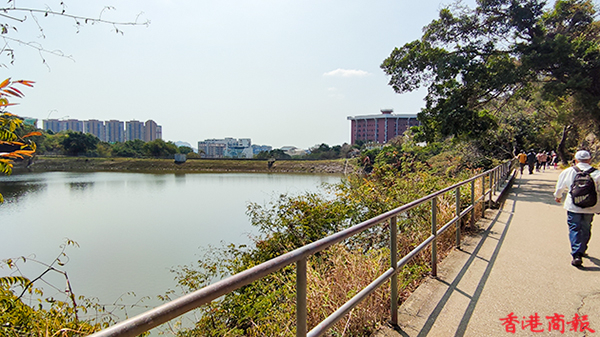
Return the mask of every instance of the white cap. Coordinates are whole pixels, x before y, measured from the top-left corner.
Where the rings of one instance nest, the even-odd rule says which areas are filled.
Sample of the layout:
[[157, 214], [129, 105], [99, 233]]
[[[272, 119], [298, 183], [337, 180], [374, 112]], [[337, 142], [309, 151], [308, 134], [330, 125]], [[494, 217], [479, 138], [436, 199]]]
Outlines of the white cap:
[[579, 150], [581, 151], [577, 151], [577, 152], [575, 155], [575, 159], [578, 160], [586, 160], [591, 159], [591, 156], [589, 152], [585, 150]]

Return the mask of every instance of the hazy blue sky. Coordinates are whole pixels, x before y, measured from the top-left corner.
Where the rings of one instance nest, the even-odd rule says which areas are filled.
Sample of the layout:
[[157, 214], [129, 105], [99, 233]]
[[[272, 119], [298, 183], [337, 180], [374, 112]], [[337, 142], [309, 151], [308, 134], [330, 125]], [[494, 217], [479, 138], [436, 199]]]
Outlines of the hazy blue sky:
[[[68, 13], [97, 16], [105, 4], [117, 8], [102, 15], [107, 19], [134, 21], [139, 12], [144, 12], [138, 21], [151, 20], [149, 27], [121, 27], [125, 35], [115, 34], [110, 25], [84, 25], [78, 33], [72, 20], [38, 15], [38, 22], [44, 29], [45, 39], [36, 39], [40, 35], [30, 14], [13, 37], [40, 42], [48, 49], [62, 51], [74, 60], [45, 54], [45, 66], [36, 51], [11, 43], [16, 50], [16, 64], [2, 69], [3, 76], [37, 81], [34, 89], [25, 89], [26, 96], [12, 112], [41, 119], [52, 118], [142, 120], [152, 119], [163, 126], [163, 139], [188, 142], [196, 147], [198, 141], [210, 138], [251, 138], [253, 143], [280, 147], [290, 145], [306, 148], [322, 143], [335, 145], [350, 141], [348, 116], [376, 114], [383, 108], [393, 108], [395, 113], [417, 113], [423, 106], [424, 91], [399, 96], [387, 85], [388, 79], [379, 66], [395, 47], [419, 38], [423, 27], [437, 17], [438, 10], [450, 1], [429, 0], [415, 1], [395, 0], [196, 0], [65, 0]], [[59, 9], [58, 2], [28, 1], [28, 6], [49, 7]]]

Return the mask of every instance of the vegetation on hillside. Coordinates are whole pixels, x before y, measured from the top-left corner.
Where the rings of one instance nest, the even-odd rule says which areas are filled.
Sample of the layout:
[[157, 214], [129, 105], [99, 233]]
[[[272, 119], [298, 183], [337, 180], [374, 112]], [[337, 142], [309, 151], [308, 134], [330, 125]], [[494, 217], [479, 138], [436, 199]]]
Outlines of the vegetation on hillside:
[[[324, 194], [308, 193], [295, 196], [283, 195], [265, 205], [251, 203], [247, 211], [252, 223], [260, 232], [252, 246], [230, 244], [222, 247], [210, 247], [196, 264], [175, 268], [179, 287], [185, 292], [190, 292], [207, 285], [213, 281], [236, 273], [285, 253], [469, 177], [485, 168], [477, 160], [473, 160], [467, 148], [449, 143], [432, 145], [425, 147], [417, 146], [409, 136], [393, 145], [386, 145], [375, 155], [370, 175], [351, 175], [342, 183], [324, 186]], [[242, 288], [200, 309], [202, 317], [193, 328], [180, 330], [179, 336], [292, 336], [295, 332], [295, 271], [292, 265], [280, 271]], [[325, 318], [389, 267], [389, 230], [386, 224], [372, 229], [310, 258], [308, 262], [309, 326], [313, 326]], [[388, 317], [389, 295], [385, 289], [380, 289], [331, 331], [327, 336], [366, 336]], [[430, 227], [429, 217], [430, 205], [425, 205], [411, 210], [409, 216], [399, 222], [401, 236], [399, 245], [402, 255], [407, 253], [429, 235]], [[406, 295], [429, 270], [427, 257], [420, 256], [401, 272], [400, 284]], [[454, 196], [440, 200], [442, 209], [440, 223], [451, 219]], [[441, 246], [447, 249], [452, 246], [453, 235], [449, 233], [441, 241]], [[175, 292], [166, 294], [165, 299], [173, 297]]]
[[[196, 264], [175, 268], [178, 289], [185, 293], [193, 291], [221, 278], [231, 275], [454, 183], [493, 166], [496, 160], [513, 158], [520, 149], [555, 150], [565, 162], [578, 147], [590, 146], [591, 136], [600, 136], [600, 27], [593, 2], [586, 0], [558, 0], [552, 8], [537, 0], [478, 1], [474, 10], [457, 3], [441, 10], [439, 17], [426, 27], [422, 37], [394, 50], [381, 66], [390, 77], [390, 84], [399, 94], [427, 86], [426, 108], [418, 115], [422, 125], [383, 146], [359, 146], [362, 173], [350, 175], [342, 183], [325, 186], [323, 194], [282, 195], [267, 205], [249, 204], [247, 213], [259, 231], [253, 246], [231, 244], [207, 249], [206, 254]], [[202, 315], [196, 325], [176, 332], [181, 336], [294, 336], [295, 273], [291, 266], [225, 296], [199, 309]], [[308, 262], [308, 327], [314, 326], [389, 266], [386, 224], [311, 257]], [[80, 306], [73, 301], [47, 302], [41, 307], [24, 302], [16, 293], [33, 290], [30, 280], [18, 275], [0, 279], [0, 316], [12, 322], [1, 327], [8, 336], [38, 326], [54, 333], [97, 328], [97, 323], [81, 322], [77, 315]], [[165, 157], [188, 150], [163, 141], [145, 143], [137, 141], [113, 144], [98, 142], [83, 134], [61, 133], [36, 135], [40, 152], [92, 156]], [[385, 290], [378, 290], [327, 333], [331, 336], [366, 336], [386, 318], [390, 303]], [[429, 234], [428, 205], [413, 208], [406, 218], [399, 221], [401, 254], [405, 254]], [[402, 291], [409, 292], [429, 270], [426, 258], [420, 255], [402, 270], [399, 281]], [[309, 156], [320, 159], [347, 155], [352, 149], [347, 146], [332, 147], [322, 144], [312, 148]], [[440, 197], [439, 224], [453, 217], [454, 196]], [[14, 120], [8, 131], [18, 136], [19, 118], [4, 114], [0, 120]], [[442, 251], [452, 245], [452, 232], [439, 241]], [[264, 158], [282, 159], [286, 153], [274, 150]], [[178, 295], [175, 290], [160, 297], [166, 300]]]

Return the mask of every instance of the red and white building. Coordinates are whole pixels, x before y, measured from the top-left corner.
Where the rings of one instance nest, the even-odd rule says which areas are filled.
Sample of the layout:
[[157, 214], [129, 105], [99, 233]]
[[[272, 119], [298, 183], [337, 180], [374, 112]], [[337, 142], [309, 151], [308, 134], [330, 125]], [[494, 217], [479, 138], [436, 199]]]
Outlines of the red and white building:
[[371, 142], [385, 144], [395, 137], [401, 135], [411, 127], [420, 125], [416, 114], [394, 114], [392, 109], [382, 109], [380, 115], [349, 116], [347, 119], [351, 121], [351, 144], [354, 144], [358, 141]]

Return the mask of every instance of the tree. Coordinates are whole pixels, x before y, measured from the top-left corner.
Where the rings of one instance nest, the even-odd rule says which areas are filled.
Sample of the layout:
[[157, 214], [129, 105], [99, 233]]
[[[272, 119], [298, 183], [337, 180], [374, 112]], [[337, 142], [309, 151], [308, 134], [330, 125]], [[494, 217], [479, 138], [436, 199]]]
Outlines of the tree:
[[135, 140], [131, 140], [123, 143], [119, 142], [113, 144], [112, 149], [112, 155], [118, 157], [143, 157], [145, 153], [143, 148], [145, 143], [144, 141], [137, 139]]
[[[79, 31], [83, 25], [104, 24], [111, 25], [116, 33], [123, 34], [122, 26], [127, 26], [150, 25], [150, 20], [138, 21], [142, 13], [138, 14], [135, 21], [123, 22], [105, 19], [105, 12], [109, 11], [116, 10], [114, 6], [104, 6], [97, 17], [76, 14], [68, 12], [68, 7], [66, 1], [62, 1], [57, 5], [58, 9], [54, 9], [48, 5], [43, 8], [17, 6], [16, 0], [7, 0], [6, 5], [0, 8], [0, 38], [4, 41], [3, 45], [0, 49], [0, 54], [8, 59], [9, 64], [14, 63], [15, 57], [15, 50], [13, 45], [22, 46], [35, 49], [39, 54], [45, 64], [44, 54], [50, 54], [63, 57], [67, 57], [62, 51], [46, 49], [38, 40], [46, 38], [46, 33], [44, 29], [45, 20], [49, 20], [57, 17], [73, 20], [76, 31]], [[39, 32], [36, 37], [19, 36], [24, 29], [19, 29], [24, 27], [30, 22]], [[2, 65], [6, 66], [3, 60]]]
[[[13, 163], [17, 160], [22, 160], [27, 157], [32, 157], [36, 149], [35, 143], [27, 138], [41, 134], [38, 132], [31, 132], [24, 135], [19, 135], [18, 130], [23, 127], [23, 120], [17, 116], [6, 111], [6, 107], [14, 105], [7, 100], [11, 97], [23, 98], [23, 93], [15, 86], [18, 84], [32, 87], [34, 82], [21, 80], [17, 81], [13, 81], [9, 78], [0, 83], [0, 172], [9, 176], [12, 172]], [[0, 193], [0, 202], [4, 201]]]
[[64, 153], [64, 150], [62, 144], [63, 139], [67, 134], [64, 132], [55, 133], [50, 130], [45, 130], [40, 138], [36, 143], [37, 149], [37, 154], [60, 154]]
[[146, 155], [150, 157], [160, 158], [164, 158], [171, 157], [176, 153], [178, 149], [176, 145], [172, 142], [166, 142], [161, 139], [155, 139], [155, 140], [148, 142], [143, 145], [143, 149]]
[[186, 155], [193, 152], [193, 149], [191, 147], [187, 146], [179, 146], [178, 149], [178, 153], [186, 154]]
[[68, 131], [63, 139], [61, 143], [66, 154], [73, 156], [81, 155], [85, 154], [89, 154], [97, 150], [97, 144], [99, 143], [99, 139], [93, 135], [89, 134], [85, 134], [81, 132], [76, 132]]
[[[479, 1], [477, 8], [472, 10], [459, 4], [441, 10], [438, 18], [426, 26], [422, 38], [395, 49], [380, 67], [390, 76], [390, 84], [397, 93], [408, 92], [427, 85], [426, 106], [419, 114], [421, 138], [430, 141], [440, 137], [454, 136], [465, 139], [475, 139], [498, 127], [498, 112], [517, 95], [528, 92], [536, 85], [545, 100], [553, 101], [568, 98], [572, 99], [577, 114], [592, 118], [600, 127], [600, 64], [599, 25], [595, 18], [596, 12], [590, 0], [558, 0], [552, 9], [544, 9], [545, 2], [537, 0], [500, 0], [496, 1]], [[493, 100], [502, 104], [490, 105]]]
[[275, 150], [261, 152], [254, 156], [254, 158], [259, 159], [291, 159], [291, 156], [285, 153], [283, 150], [279, 149], [273, 149]]

